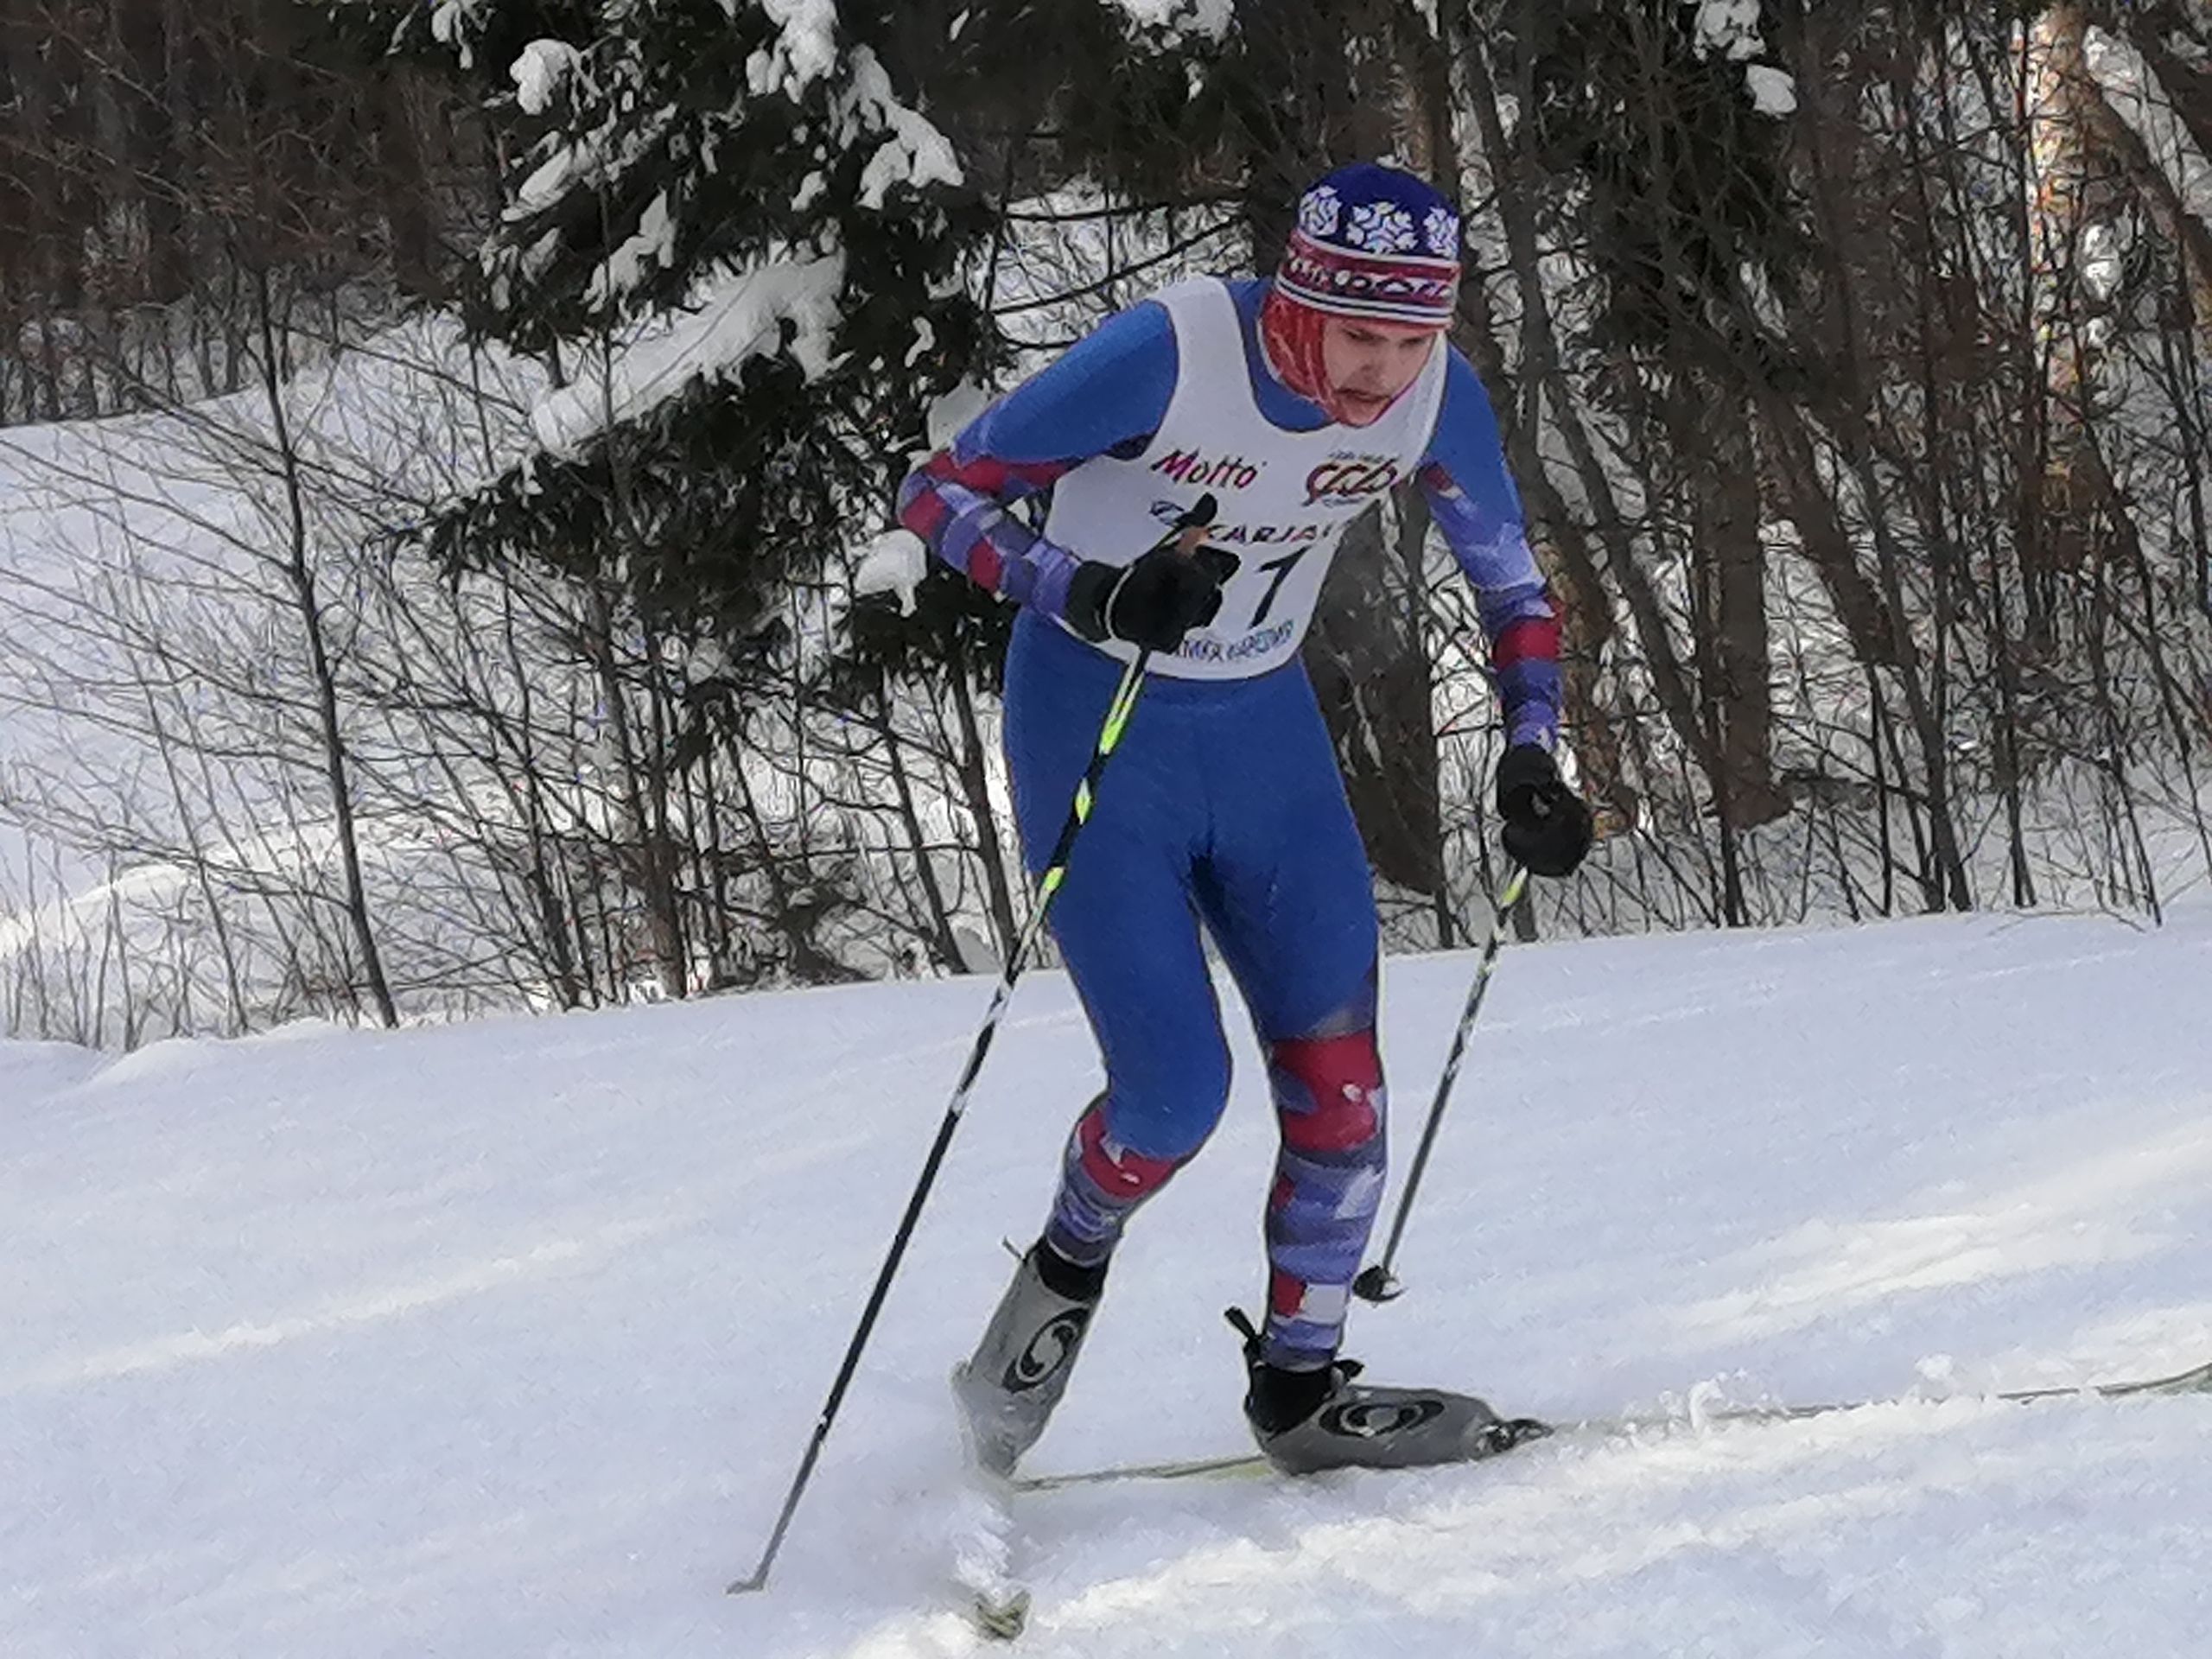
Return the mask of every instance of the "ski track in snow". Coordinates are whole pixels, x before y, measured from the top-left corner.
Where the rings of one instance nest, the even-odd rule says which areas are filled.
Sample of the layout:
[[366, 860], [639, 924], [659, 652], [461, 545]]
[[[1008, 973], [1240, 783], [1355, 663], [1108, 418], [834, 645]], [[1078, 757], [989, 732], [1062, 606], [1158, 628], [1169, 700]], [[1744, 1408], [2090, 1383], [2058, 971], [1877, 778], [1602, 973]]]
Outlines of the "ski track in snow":
[[[1041, 1217], [1061, 1138], [1097, 1071], [1065, 980], [1026, 980], [766, 1594], [722, 1595], [754, 1562], [988, 996], [982, 980], [791, 993], [601, 1014], [368, 1033], [308, 1026], [240, 1043], [169, 1042], [114, 1061], [46, 1044], [0, 1046], [0, 1656], [839, 1656], [867, 1659], [992, 1652], [957, 1608], [956, 1561], [999, 1547], [963, 1478], [944, 1383]], [[1398, 1264], [1408, 1294], [1354, 1319], [1352, 1346], [1378, 1378], [1475, 1386], [1505, 1408], [1573, 1419], [1683, 1401], [1914, 1397], [1802, 1422], [1563, 1436], [1478, 1469], [1090, 1487], [1014, 1498], [1009, 1566], [1037, 1594], [1025, 1655], [2050, 1656], [2201, 1655], [2212, 1609], [2212, 1397], [1999, 1405], [1978, 1391], [2158, 1373], [2212, 1354], [2212, 909], [2196, 906], [2156, 933], [2094, 918], [1950, 918], [1834, 931], [1573, 942], [1507, 953]], [[1255, 1295], [1271, 1132], [1256, 1056], [1240, 1031], [1236, 1096], [1217, 1140], [1139, 1221], [1063, 1413], [1031, 1460], [1039, 1471], [1243, 1450], [1238, 1354], [1218, 1310]], [[1473, 965], [1468, 953], [1389, 963], [1384, 1021], [1403, 1166]]]

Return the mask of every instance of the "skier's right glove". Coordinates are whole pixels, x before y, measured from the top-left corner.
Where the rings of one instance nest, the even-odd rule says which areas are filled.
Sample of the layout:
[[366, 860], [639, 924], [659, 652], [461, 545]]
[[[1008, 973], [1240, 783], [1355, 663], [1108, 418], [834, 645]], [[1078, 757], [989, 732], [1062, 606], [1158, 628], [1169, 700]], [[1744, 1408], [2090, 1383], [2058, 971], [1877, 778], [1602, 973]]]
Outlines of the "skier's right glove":
[[1202, 545], [1185, 554], [1169, 541], [1150, 550], [1124, 568], [1084, 560], [1073, 573], [1063, 615], [1077, 633], [1096, 644], [1113, 638], [1152, 652], [1172, 652], [1180, 645], [1187, 631], [1210, 623], [1219, 610], [1223, 587], [1237, 568], [1236, 556], [1224, 550]]
[[1497, 806], [1503, 822], [1502, 841], [1506, 853], [1536, 875], [1556, 878], [1571, 874], [1589, 852], [1594, 834], [1591, 810], [1561, 778], [1551, 752], [1536, 743], [1510, 745], [1501, 760], [1496, 777]]

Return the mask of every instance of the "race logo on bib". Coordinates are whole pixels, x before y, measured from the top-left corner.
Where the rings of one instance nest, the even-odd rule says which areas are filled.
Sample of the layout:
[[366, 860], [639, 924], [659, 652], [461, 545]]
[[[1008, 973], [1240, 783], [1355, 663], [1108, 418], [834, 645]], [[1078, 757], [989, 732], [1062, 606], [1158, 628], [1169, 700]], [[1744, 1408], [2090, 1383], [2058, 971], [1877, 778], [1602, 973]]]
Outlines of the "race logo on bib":
[[1358, 505], [1382, 494], [1403, 480], [1398, 461], [1387, 455], [1339, 454], [1319, 464], [1308, 474], [1305, 484], [1307, 504]]

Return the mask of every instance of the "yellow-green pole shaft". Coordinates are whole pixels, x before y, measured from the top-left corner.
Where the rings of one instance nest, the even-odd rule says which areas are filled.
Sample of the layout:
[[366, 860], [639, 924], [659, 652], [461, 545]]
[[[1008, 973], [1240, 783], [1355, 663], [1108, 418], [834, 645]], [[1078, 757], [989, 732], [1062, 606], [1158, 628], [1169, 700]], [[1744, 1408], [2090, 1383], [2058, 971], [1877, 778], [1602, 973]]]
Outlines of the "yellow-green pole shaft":
[[[1123, 737], [1154, 652], [1141, 648], [1125, 669], [1106, 709], [1088, 766], [1077, 787], [1068, 815], [1039, 877], [1038, 899], [1002, 969], [993, 999], [963, 1070], [754, 1573], [729, 1585], [731, 1593], [762, 1591], [821, 1453], [963, 1115], [1005, 1009], [1064, 879], [1077, 836], [1090, 816], [1107, 765]], [[1207, 493], [1180, 515], [1160, 545], [1191, 553], [1212, 525], [1217, 510], [1216, 498]]]
[[812, 1474], [958, 1125], [1008, 1001], [1063, 880], [1079, 832], [1090, 817], [1107, 764], [1122, 739], [1141, 690], [1151, 652], [1142, 651], [1125, 670], [1105, 714], [1090, 763], [1076, 791], [1070, 811], [1039, 879], [1038, 899], [1001, 975], [995, 994], [880, 1268], [755, 1572], [728, 1586], [732, 1594], [762, 1591]]

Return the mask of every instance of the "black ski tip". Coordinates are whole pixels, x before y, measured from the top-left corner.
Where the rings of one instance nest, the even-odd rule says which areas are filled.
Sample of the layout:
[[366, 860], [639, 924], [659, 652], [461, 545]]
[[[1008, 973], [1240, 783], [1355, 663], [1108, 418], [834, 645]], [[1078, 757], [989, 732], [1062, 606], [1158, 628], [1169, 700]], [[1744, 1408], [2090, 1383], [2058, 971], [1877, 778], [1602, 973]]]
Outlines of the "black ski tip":
[[987, 1638], [1008, 1642], [1020, 1636], [1025, 1628], [1032, 1602], [1027, 1589], [1018, 1589], [1005, 1596], [977, 1595], [973, 1605], [972, 1616], [978, 1629]]
[[1499, 1421], [1489, 1427], [1485, 1433], [1491, 1455], [1501, 1454], [1533, 1441], [1553, 1436], [1557, 1431], [1554, 1426], [1541, 1420], [1526, 1417]]

